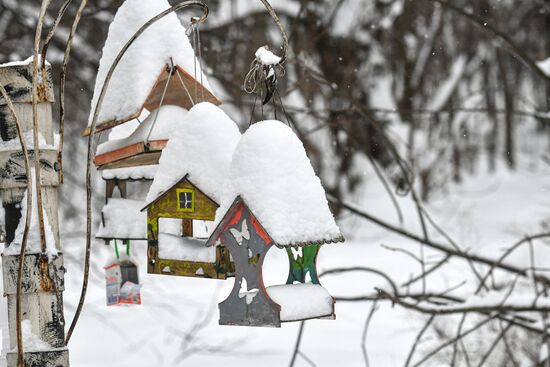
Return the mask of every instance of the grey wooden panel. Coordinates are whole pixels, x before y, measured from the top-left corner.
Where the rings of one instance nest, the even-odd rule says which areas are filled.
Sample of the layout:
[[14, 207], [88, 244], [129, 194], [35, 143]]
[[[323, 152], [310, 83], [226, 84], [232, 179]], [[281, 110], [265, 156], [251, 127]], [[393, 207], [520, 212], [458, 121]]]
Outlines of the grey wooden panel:
[[[7, 151], [0, 151], [0, 189], [8, 189], [16, 187], [25, 188], [27, 183], [27, 178], [24, 161], [23, 153], [19, 150], [9, 150]], [[42, 186], [59, 186], [59, 180], [57, 166], [57, 150], [40, 150], [40, 157], [41, 179]], [[32, 166], [34, 158], [34, 150], [29, 150], [29, 157]], [[33, 165], [30, 169], [34, 170]]]
[[[44, 289], [41, 278], [40, 259], [41, 254], [26, 254], [24, 261], [22, 285], [22, 293], [29, 293], [49, 291], [51, 289]], [[17, 287], [17, 275], [19, 259], [20, 255], [2, 255], [2, 264], [4, 271], [4, 275], [3, 279], [4, 285], [4, 295], [15, 295]], [[64, 290], [64, 277], [65, 269], [63, 265], [63, 255], [61, 254], [48, 263], [49, 274], [52, 281], [56, 288], [62, 291]]]
[[[32, 100], [32, 64], [28, 64], [26, 65], [16, 65], [0, 67], [0, 83], [6, 90], [8, 94], [14, 103], [26, 102], [31, 104]], [[51, 67], [47, 65], [44, 74], [39, 66], [38, 77], [39, 83], [37, 91], [39, 101], [55, 102], [51, 71]], [[5, 104], [4, 99], [0, 100], [0, 104]]]
[[[262, 267], [266, 254], [274, 243], [267, 243], [259, 236], [251, 222], [250, 213], [246, 206], [238, 223], [222, 234], [223, 243], [229, 250], [235, 264], [235, 281], [234, 286], [228, 298], [219, 304], [220, 316], [219, 325], [264, 326], [280, 327], [280, 306], [270, 299], [265, 289], [262, 278]], [[241, 289], [246, 280], [246, 289]]]

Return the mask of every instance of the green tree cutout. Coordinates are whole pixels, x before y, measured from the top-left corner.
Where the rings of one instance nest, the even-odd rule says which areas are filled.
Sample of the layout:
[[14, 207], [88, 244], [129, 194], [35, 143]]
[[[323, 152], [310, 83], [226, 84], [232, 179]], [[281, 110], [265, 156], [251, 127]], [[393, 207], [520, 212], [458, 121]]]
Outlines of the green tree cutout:
[[317, 274], [316, 267], [316, 257], [319, 251], [320, 245], [313, 245], [309, 246], [299, 247], [299, 251], [292, 251], [292, 248], [286, 248], [289, 259], [289, 273], [286, 284], [292, 284], [296, 281], [302, 283], [306, 283], [306, 276], [309, 272], [312, 284], [320, 284]]

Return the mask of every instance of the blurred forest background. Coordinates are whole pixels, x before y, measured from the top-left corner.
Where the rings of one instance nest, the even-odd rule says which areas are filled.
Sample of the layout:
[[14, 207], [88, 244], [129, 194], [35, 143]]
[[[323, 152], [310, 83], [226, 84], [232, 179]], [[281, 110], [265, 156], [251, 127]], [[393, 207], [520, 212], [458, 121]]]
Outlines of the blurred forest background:
[[[290, 36], [290, 57], [279, 86], [285, 110], [304, 140], [328, 191], [337, 196], [353, 191], [365, 178], [354, 170], [353, 157], [364, 155], [386, 170], [398, 187], [408, 184], [402, 168], [397, 165], [388, 128], [392, 124], [405, 124], [411, 127], [401, 155], [413, 164], [419, 180], [421, 197], [425, 199], [443, 189], [449, 181], [459, 182], [464, 175], [489, 172], [502, 163], [513, 169], [522, 164], [529, 164], [518, 157], [522, 151], [533, 152], [531, 164], [538, 164], [541, 157], [548, 162], [548, 150], [543, 147], [550, 134], [550, 84], [523, 63], [498, 36], [456, 12], [432, 0], [286, 0], [273, 3]], [[280, 45], [281, 41], [274, 25], [259, 2], [246, 1], [208, 0], [212, 15], [201, 29], [202, 53], [210, 79], [214, 79], [225, 106], [245, 128], [249, 121], [255, 99], [242, 91], [242, 83], [259, 44]], [[82, 160], [85, 143], [80, 137], [89, 111], [96, 71], [109, 24], [121, 1], [97, 1], [89, 2], [80, 26], [68, 71], [67, 144], [68, 160]], [[550, 58], [550, 37], [540, 37], [550, 32], [550, 4], [542, 0], [494, 0], [462, 1], [452, 3], [474, 14], [519, 45], [524, 55], [534, 61]], [[33, 35], [39, 4], [28, 0], [1, 0], [0, 5], [0, 63], [29, 57], [32, 49]], [[69, 7], [65, 21], [52, 42], [49, 59], [57, 76], [75, 7]], [[324, 130], [323, 141], [330, 141], [330, 146], [322, 146], [309, 137], [319, 130]], [[66, 170], [68, 181], [81, 181], [78, 170]], [[184, 24], [189, 23], [190, 13], [181, 15]], [[52, 10], [61, 7], [61, 1], [53, 1]], [[263, 111], [258, 108], [254, 112], [259, 119]], [[285, 115], [278, 103], [279, 116]], [[265, 111], [266, 118], [274, 115]]]
[[[200, 29], [203, 66], [227, 113], [245, 129], [251, 121], [274, 117], [291, 123], [305, 145], [314, 166], [332, 200], [348, 241], [362, 239], [360, 230], [346, 221], [353, 209], [344, 201], [366, 208], [399, 227], [381, 235], [373, 225], [368, 228], [370, 244], [397, 243], [404, 248], [389, 253], [350, 242], [348, 252], [330, 252], [333, 266], [348, 261], [345, 255], [366, 266], [377, 266], [402, 279], [419, 270], [415, 260], [405, 268], [396, 258], [396, 253], [435, 239], [455, 244], [434, 222], [427, 230], [423, 219], [431, 220], [418, 204], [418, 199], [436, 212], [453, 235], [463, 240], [462, 248], [478, 250], [496, 259], [500, 250], [527, 233], [546, 231], [536, 238], [550, 237], [550, 215], [535, 205], [548, 202], [550, 155], [550, 3], [545, 0], [273, 0], [272, 4], [283, 23], [290, 38], [289, 57], [279, 83], [280, 99], [261, 108], [253, 96], [243, 92], [243, 81], [257, 48], [267, 44], [277, 53], [282, 40], [274, 23], [258, 0], [205, 0], [211, 14]], [[122, 1], [96, 0], [88, 3], [74, 42], [67, 78], [66, 125], [64, 164], [65, 182], [61, 194], [65, 246], [83, 247], [86, 140], [81, 136], [87, 121], [98, 64], [111, 20]], [[406, 342], [415, 341], [406, 366], [428, 326], [433, 340], [451, 341], [453, 353], [438, 357], [436, 365], [474, 365], [519, 366], [523, 360], [549, 365], [548, 306], [536, 310], [542, 317], [542, 328], [537, 315], [513, 332], [510, 343], [504, 338], [506, 352], [491, 353], [512, 325], [525, 320], [520, 312], [509, 318], [508, 310], [496, 305], [477, 314], [500, 319], [466, 345], [457, 343], [468, 309], [455, 312], [464, 318], [442, 318], [432, 324], [436, 311], [417, 309], [427, 322], [400, 334], [411, 336]], [[33, 38], [40, 6], [36, 0], [0, 0], [0, 63], [28, 58], [32, 52]], [[356, 297], [355, 301], [375, 300], [370, 312], [344, 305], [354, 299], [336, 296], [343, 317], [336, 336], [364, 339], [379, 299], [398, 303], [403, 299], [427, 300], [424, 252], [421, 248], [422, 274], [405, 284], [422, 282], [422, 295]], [[461, 293], [449, 292], [449, 283], [429, 306], [441, 305], [442, 300], [462, 305], [482, 289], [522, 296], [510, 274], [528, 278], [535, 266], [525, 254], [516, 264], [523, 273], [496, 273], [502, 277], [486, 286], [487, 277]], [[383, 361], [399, 348], [404, 360], [410, 344], [396, 349], [389, 342], [410, 319], [404, 312], [397, 318], [389, 308], [378, 312], [384, 324], [375, 327], [376, 341], [386, 338], [377, 350]], [[452, 256], [473, 260], [469, 254], [446, 249], [434, 271], [440, 281], [448, 275], [452, 280], [477, 281], [489, 263], [470, 265], [474, 274], [465, 275], [466, 265], [446, 262]], [[71, 4], [47, 53], [57, 82], [66, 42], [77, 5]], [[496, 177], [499, 184], [509, 178], [512, 184], [492, 185], [486, 191], [499, 191], [479, 212], [459, 207], [463, 201], [474, 208], [481, 196], [463, 196], [462, 185], [475, 189], [491, 180], [486, 177]], [[98, 297], [92, 299], [91, 316], [83, 325], [94, 325], [93, 317], [104, 313], [102, 266], [94, 263]], [[536, 297], [547, 296], [547, 263], [534, 281]], [[96, 209], [101, 209], [104, 187], [97, 174], [93, 190]], [[46, 33], [63, 1], [53, 0], [46, 23]], [[87, 340], [83, 334], [76, 342], [80, 360], [86, 360]], [[401, 242], [394, 239], [402, 227], [419, 234]], [[472, 363], [467, 355], [476, 348], [490, 350]], [[367, 317], [363, 334], [349, 330], [361, 324], [354, 313]], [[370, 194], [368, 208], [362, 195], [376, 184], [384, 188]], [[178, 14], [184, 25], [190, 24], [191, 11]], [[79, 289], [79, 274], [74, 274], [73, 285], [72, 298]], [[69, 253], [65, 258], [80, 266], [78, 253]], [[101, 343], [103, 330], [88, 331]], [[415, 190], [408, 203], [403, 200], [413, 186]], [[317, 343], [320, 334], [332, 334], [323, 330], [310, 338]], [[331, 350], [321, 344], [316, 346], [321, 354]], [[384, 206], [375, 200], [381, 195], [387, 196]], [[66, 312], [73, 312], [74, 306], [67, 300]], [[153, 306], [165, 311], [164, 300]], [[297, 342], [291, 366], [299, 354]], [[341, 282], [333, 289], [348, 290]], [[181, 344], [192, 344], [184, 335]], [[365, 346], [363, 357], [369, 367]], [[479, 226], [480, 236], [472, 238]], [[530, 243], [530, 236], [519, 244]], [[532, 286], [521, 284], [523, 291]]]

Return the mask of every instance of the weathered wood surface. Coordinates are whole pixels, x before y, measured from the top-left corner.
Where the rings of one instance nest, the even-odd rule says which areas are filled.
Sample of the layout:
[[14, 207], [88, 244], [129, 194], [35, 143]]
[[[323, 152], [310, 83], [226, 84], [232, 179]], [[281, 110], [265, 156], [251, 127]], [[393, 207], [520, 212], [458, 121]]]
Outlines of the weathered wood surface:
[[[25, 65], [16, 65], [0, 67], [0, 83], [6, 90], [8, 94], [14, 103], [32, 103], [32, 74], [33, 64], [29, 63]], [[39, 68], [39, 82], [37, 90], [39, 102], [53, 102], [55, 101], [51, 71], [50, 65], [46, 65], [45, 73], [42, 72], [42, 68]], [[6, 103], [0, 100], [1, 105]]]
[[220, 315], [219, 324], [224, 325], [257, 326], [263, 326], [280, 327], [280, 314], [281, 306], [274, 302], [267, 293], [262, 278], [262, 266], [268, 251], [274, 244], [243, 202], [239, 202], [240, 210], [234, 211], [234, 215], [230, 220], [221, 233], [221, 240], [228, 249], [235, 264], [235, 282], [232, 290], [228, 298], [219, 304]]
[[[65, 367], [69, 366], [69, 352], [67, 347], [59, 348], [58, 349], [46, 352], [24, 352], [24, 360], [26, 367]], [[7, 356], [7, 363], [8, 367], [17, 367], [17, 352], [8, 352], [6, 358]]]
[[[37, 103], [37, 113], [39, 132], [45, 140], [47, 144], [52, 145], [54, 144], [52, 118], [52, 104], [48, 102]], [[15, 119], [12, 114], [7, 105], [2, 105], [0, 100], [0, 138], [4, 141], [15, 139], [17, 139], [17, 133]], [[33, 124], [32, 105], [28, 103], [14, 103], [14, 108], [21, 124], [22, 131], [31, 131], [33, 128]]]
[[[22, 293], [48, 292], [53, 290], [49, 287], [47, 287], [41, 276], [42, 272], [41, 267], [41, 254], [27, 254], [24, 259], [22, 289]], [[2, 255], [2, 266], [4, 270], [3, 282], [4, 288], [4, 295], [15, 295], [17, 288], [17, 275], [19, 259], [19, 255]], [[63, 265], [63, 255], [61, 254], [48, 263], [50, 281], [58, 291], [64, 291], [64, 277], [65, 269]]]
[[[16, 187], [23, 188], [27, 187], [27, 177], [24, 164], [24, 157], [21, 150], [8, 150], [6, 151], [0, 151], [0, 189], [8, 189]], [[41, 186], [59, 186], [59, 181], [57, 163], [57, 150], [40, 150]], [[29, 159], [31, 160], [32, 172], [34, 172], [33, 163], [35, 151], [29, 149]]]

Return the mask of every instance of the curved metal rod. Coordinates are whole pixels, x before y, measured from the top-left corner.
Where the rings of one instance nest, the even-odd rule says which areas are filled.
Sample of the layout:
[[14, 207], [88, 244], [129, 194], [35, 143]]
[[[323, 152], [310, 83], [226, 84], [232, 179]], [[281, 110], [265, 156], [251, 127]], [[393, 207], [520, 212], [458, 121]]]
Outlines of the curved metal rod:
[[[76, 14], [67, 40], [60, 76], [59, 100], [60, 102], [59, 131], [60, 138], [59, 140], [58, 155], [57, 159], [59, 167], [59, 183], [62, 184], [64, 179], [63, 174], [63, 162], [64, 132], [65, 110], [65, 90], [67, 67], [74, 37], [77, 28], [84, 10], [87, 4], [87, 0], [82, 0]], [[46, 56], [44, 52], [43, 57]]]
[[44, 70], [46, 59], [47, 51], [52, 38], [56, 31], [58, 27], [60, 22], [64, 15], [72, 0], [65, 0], [65, 1], [60, 9], [56, 18], [50, 30], [47, 35], [41, 50], [41, 66]]
[[87, 215], [86, 246], [83, 283], [79, 302], [73, 319], [68, 330], [65, 342], [66, 346], [70, 339], [79, 318], [84, 302], [86, 294], [88, 282], [91, 245], [91, 230], [92, 218], [91, 197], [92, 193], [91, 180], [91, 165], [94, 155], [94, 137], [99, 111], [104, 99], [111, 78], [122, 57], [133, 43], [146, 29], [159, 20], [169, 14], [176, 11], [187, 7], [196, 5], [203, 9], [203, 14], [198, 20], [203, 23], [209, 14], [208, 7], [200, 1], [196, 0], [190, 1], [184, 1], [169, 8], [152, 18], [139, 28], [118, 53], [109, 70], [104, 81], [97, 103], [95, 107], [87, 145], [86, 187], [87, 195], [87, 201], [86, 205]]
[[283, 48], [282, 53], [283, 53], [281, 57], [280, 64], [282, 64], [286, 61], [287, 57], [288, 49], [288, 37], [284, 28], [279, 18], [275, 12], [273, 8], [267, 0], [260, 0], [262, 3], [266, 8], [281, 32], [283, 39]]

